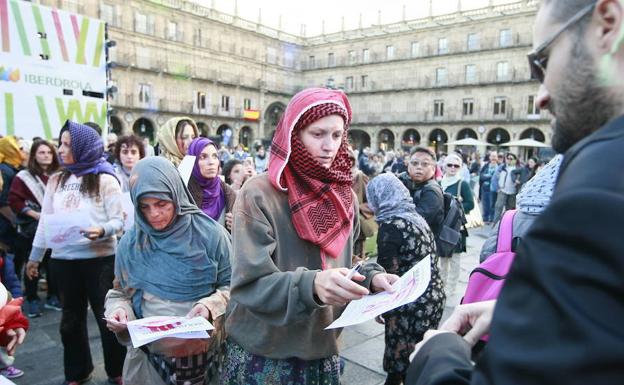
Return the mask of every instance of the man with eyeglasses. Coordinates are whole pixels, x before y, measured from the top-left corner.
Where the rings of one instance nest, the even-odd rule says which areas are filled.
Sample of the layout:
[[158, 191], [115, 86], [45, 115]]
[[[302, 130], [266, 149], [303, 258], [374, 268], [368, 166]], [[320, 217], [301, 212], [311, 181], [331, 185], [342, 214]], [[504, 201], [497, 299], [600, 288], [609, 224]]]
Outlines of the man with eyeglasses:
[[[566, 384], [624, 384], [624, 242], [622, 238], [624, 211], [624, 150], [624, 2], [620, 0], [543, 0], [535, 21], [534, 44], [529, 60], [534, 78], [541, 83], [537, 103], [540, 109], [548, 109], [553, 115], [553, 149], [565, 155], [551, 202], [520, 243], [515, 260], [498, 301], [459, 306], [440, 330], [429, 331], [419, 346], [407, 376], [406, 384]], [[485, 333], [489, 333], [489, 343], [473, 367], [470, 361], [470, 347]]]
[[424, 147], [414, 147], [410, 152], [410, 154], [406, 172], [401, 173], [398, 177], [408, 189], [414, 200], [417, 212], [425, 219], [432, 231], [436, 236], [439, 232], [441, 224], [444, 219], [444, 199], [442, 190], [439, 184], [435, 181], [434, 177], [436, 169], [436, 158], [433, 151]]
[[516, 173], [517, 169], [517, 156], [511, 152], [505, 153], [505, 160], [500, 168], [498, 168], [494, 176], [496, 179], [498, 188], [497, 197], [495, 203], [494, 221], [495, 223], [499, 221], [504, 211], [514, 209], [515, 207], [515, 200], [517, 192], [517, 186], [516, 181], [517, 177]]

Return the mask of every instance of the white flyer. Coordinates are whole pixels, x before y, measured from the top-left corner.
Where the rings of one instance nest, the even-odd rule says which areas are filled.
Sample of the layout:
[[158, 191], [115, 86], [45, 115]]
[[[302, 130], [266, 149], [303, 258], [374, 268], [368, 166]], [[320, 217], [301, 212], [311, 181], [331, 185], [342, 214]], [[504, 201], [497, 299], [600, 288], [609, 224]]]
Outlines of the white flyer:
[[3, 376], [0, 375], [0, 385], [16, 385], [16, 384]]
[[419, 298], [426, 290], [429, 284], [431, 277], [431, 256], [427, 256], [419, 262], [401, 277], [398, 281], [393, 284], [394, 293], [383, 292], [366, 296], [359, 300], [351, 301], [345, 309], [341, 316], [325, 329], [331, 329], [349, 326], [361, 323], [374, 318], [378, 315], [412, 302]]
[[156, 317], [148, 317], [128, 322], [127, 325], [134, 349], [152, 342], [164, 338], [181, 338], [185, 339], [202, 338], [209, 338], [207, 331], [215, 328], [205, 318], [201, 317], [188, 318], [184, 317], [167, 317], [160, 316]]
[[189, 185], [188, 184], [195, 162], [196, 156], [186, 155], [182, 160], [178, 167], [178, 170], [182, 178], [185, 185]]
[[121, 201], [124, 215], [124, 230], [127, 231], [133, 227], [134, 223], [134, 215], [135, 213], [133, 204], [129, 192], [122, 193]]
[[81, 234], [81, 229], [90, 227], [90, 220], [87, 212], [76, 211], [75, 212], [46, 214], [45, 223], [45, 236], [47, 247], [52, 249], [68, 245], [82, 244], [91, 242]]

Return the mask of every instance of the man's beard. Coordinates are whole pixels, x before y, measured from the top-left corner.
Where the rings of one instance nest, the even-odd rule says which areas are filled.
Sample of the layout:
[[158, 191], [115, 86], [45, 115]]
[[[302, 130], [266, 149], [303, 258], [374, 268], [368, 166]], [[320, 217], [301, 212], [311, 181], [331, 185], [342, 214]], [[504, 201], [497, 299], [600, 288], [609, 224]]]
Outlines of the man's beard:
[[563, 153], [579, 141], [597, 130], [617, 114], [617, 107], [606, 88], [600, 86], [596, 72], [598, 68], [594, 64], [592, 57], [588, 53], [584, 43], [576, 44], [573, 51], [568, 69], [564, 70], [566, 74], [553, 94], [554, 98], [550, 102], [550, 110], [557, 116], [553, 127], [552, 148], [559, 153]]

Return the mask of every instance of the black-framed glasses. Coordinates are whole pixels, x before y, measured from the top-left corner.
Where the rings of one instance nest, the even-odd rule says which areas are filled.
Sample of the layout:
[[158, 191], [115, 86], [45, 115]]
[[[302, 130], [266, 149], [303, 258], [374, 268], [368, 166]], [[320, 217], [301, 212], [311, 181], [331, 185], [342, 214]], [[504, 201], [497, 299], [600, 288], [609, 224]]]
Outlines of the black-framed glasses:
[[554, 34], [538, 47], [527, 55], [531, 74], [531, 80], [537, 80], [541, 83], [543, 83], [548, 61], [548, 55], [543, 52], [565, 31], [593, 10], [595, 3], [593, 3], [583, 8], [572, 17], [557, 31]]

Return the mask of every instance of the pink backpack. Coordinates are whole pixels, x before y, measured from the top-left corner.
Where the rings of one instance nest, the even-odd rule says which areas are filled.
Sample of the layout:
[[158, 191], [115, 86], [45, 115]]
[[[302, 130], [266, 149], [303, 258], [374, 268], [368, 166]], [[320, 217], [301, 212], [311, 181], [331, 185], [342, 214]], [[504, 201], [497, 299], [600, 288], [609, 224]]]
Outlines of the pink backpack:
[[465, 293], [461, 303], [471, 303], [491, 300], [497, 298], [504, 284], [506, 276], [514, 259], [515, 255], [512, 251], [513, 229], [513, 219], [517, 210], [507, 210], [501, 221], [498, 234], [497, 247], [496, 252], [489, 257], [471, 272]]

